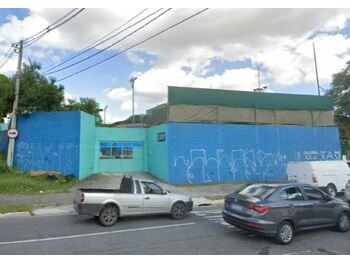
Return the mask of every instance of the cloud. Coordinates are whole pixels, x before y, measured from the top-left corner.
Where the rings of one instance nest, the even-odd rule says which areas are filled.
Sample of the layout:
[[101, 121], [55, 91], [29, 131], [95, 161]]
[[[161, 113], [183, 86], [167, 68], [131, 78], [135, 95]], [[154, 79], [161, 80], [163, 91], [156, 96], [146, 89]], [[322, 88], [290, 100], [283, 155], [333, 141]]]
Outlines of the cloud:
[[145, 63], [144, 59], [143, 59], [138, 55], [134, 52], [127, 52], [126, 55], [127, 53], [127, 57], [129, 60], [130, 61], [134, 64], [143, 64]]

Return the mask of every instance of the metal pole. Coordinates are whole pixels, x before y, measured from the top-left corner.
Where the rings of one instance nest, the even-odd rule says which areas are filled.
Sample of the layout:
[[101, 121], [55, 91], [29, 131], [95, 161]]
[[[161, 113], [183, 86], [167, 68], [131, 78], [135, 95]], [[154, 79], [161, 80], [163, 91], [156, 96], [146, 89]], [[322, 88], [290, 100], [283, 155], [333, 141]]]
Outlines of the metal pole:
[[262, 88], [261, 87], [260, 78], [260, 70], [259, 66], [257, 66], [258, 76], [258, 89]]
[[[20, 84], [21, 72], [22, 61], [23, 49], [23, 43], [22, 39], [19, 43], [19, 48], [18, 52], [19, 54], [18, 59], [18, 63], [16, 76], [15, 91], [15, 99], [13, 103], [13, 110], [11, 114], [11, 121], [10, 126], [11, 130], [16, 128], [16, 112], [18, 107], [19, 95]], [[7, 160], [7, 165], [10, 167], [14, 166], [13, 165], [14, 153], [15, 143], [15, 139], [9, 139], [8, 149]]]
[[320, 90], [319, 79], [318, 74], [317, 63], [316, 56], [315, 45], [313, 42], [313, 49], [314, 61], [315, 67], [316, 77], [318, 92], [319, 97], [320, 95]]
[[106, 124], [106, 111], [108, 107], [108, 105], [106, 105], [104, 109], [104, 124]]
[[130, 79], [132, 91], [132, 121], [133, 125], [135, 123], [134, 108], [134, 83], [137, 78], [138, 77], [133, 77]]

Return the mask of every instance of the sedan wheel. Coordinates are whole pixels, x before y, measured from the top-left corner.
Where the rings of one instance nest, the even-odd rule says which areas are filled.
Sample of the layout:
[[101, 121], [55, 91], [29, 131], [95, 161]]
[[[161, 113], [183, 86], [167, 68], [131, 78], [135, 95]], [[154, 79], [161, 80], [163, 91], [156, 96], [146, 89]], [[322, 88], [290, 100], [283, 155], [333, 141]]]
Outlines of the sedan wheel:
[[187, 210], [185, 205], [182, 203], [177, 203], [173, 206], [171, 215], [173, 219], [181, 219], [187, 214]]
[[349, 216], [348, 214], [343, 212], [343, 213], [340, 214], [338, 219], [337, 224], [336, 226], [338, 231], [343, 232], [347, 232], [349, 230], [350, 224]]
[[336, 197], [337, 191], [335, 187], [336, 186], [334, 186], [330, 184], [330, 185], [327, 186], [327, 193], [332, 197]]
[[291, 242], [293, 237], [293, 229], [292, 225], [288, 222], [286, 221], [282, 221], [284, 222], [281, 222], [278, 228], [275, 239], [280, 244], [285, 245]]
[[118, 218], [118, 211], [116, 207], [112, 206], [107, 206], [102, 209], [99, 216], [99, 220], [102, 226], [111, 226], [115, 224], [117, 222]]

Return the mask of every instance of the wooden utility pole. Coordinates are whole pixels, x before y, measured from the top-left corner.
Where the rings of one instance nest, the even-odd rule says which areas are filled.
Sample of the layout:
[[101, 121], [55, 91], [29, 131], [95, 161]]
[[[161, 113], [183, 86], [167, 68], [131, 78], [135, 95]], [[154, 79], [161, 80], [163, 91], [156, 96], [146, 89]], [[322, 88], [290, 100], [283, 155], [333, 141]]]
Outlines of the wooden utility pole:
[[[16, 118], [17, 118], [16, 114], [18, 106], [19, 96], [20, 85], [21, 73], [22, 62], [23, 48], [23, 41], [21, 40], [17, 46], [19, 55], [18, 57], [18, 61], [16, 77], [15, 88], [15, 98], [13, 104], [13, 109], [11, 114], [10, 125], [10, 129], [16, 129], [16, 123], [17, 125]], [[7, 160], [7, 164], [9, 167], [13, 167], [14, 152], [15, 146], [15, 138], [9, 138], [8, 149]]]

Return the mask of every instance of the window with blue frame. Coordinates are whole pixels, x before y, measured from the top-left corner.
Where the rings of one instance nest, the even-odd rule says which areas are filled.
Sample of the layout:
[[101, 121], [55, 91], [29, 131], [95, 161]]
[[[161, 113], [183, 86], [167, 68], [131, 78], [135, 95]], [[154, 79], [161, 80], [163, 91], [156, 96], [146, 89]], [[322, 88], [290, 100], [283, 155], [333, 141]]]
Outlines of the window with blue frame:
[[133, 151], [135, 147], [143, 147], [143, 142], [117, 142], [109, 141], [107, 142], [100, 142], [100, 159], [133, 159]]

